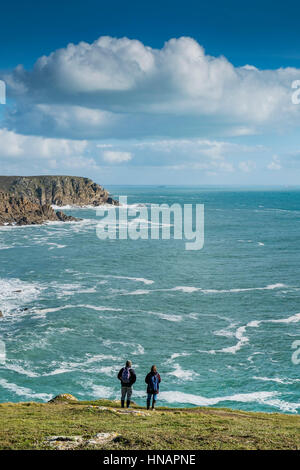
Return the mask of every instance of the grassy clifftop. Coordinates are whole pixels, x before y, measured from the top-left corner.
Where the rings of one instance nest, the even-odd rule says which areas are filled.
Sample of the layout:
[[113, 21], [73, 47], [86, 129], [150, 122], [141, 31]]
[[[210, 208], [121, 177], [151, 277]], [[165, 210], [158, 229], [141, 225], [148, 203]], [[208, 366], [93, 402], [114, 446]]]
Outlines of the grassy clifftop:
[[118, 403], [105, 400], [89, 402], [71, 401], [67, 403], [42, 404], [38, 403], [10, 403], [0, 404], [0, 449], [40, 449], [69, 448], [84, 449], [88, 448], [109, 449], [181, 450], [190, 449], [300, 449], [300, 416], [244, 412], [226, 409], [204, 408], [183, 409], [161, 408], [153, 412], [134, 405], [131, 413], [122, 413]]

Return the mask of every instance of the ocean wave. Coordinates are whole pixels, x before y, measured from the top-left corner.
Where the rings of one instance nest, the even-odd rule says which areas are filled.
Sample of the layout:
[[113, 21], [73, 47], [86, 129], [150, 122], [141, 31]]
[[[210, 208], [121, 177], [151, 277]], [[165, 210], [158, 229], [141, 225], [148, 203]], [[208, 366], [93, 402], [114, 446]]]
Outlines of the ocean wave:
[[182, 316], [177, 314], [170, 314], [158, 312], [150, 311], [146, 313], [148, 313], [156, 316], [164, 320], [172, 322], [181, 322], [182, 320]]
[[[214, 354], [218, 352], [226, 353], [230, 353], [234, 354], [242, 348], [245, 344], [249, 343], [249, 338], [245, 334], [247, 328], [258, 328], [261, 324], [266, 323], [279, 323], [284, 324], [295, 323], [300, 322], [300, 313], [296, 314], [286, 318], [277, 319], [259, 320], [254, 320], [249, 322], [245, 325], [239, 327], [235, 332], [235, 336], [238, 341], [235, 345], [228, 347], [223, 348], [219, 350], [212, 350], [207, 352]], [[203, 350], [198, 352], [204, 352]]]
[[[101, 385], [98, 385], [94, 383], [94, 382], [90, 380], [87, 380], [83, 382], [78, 382], [78, 384], [88, 391], [88, 394], [93, 396], [95, 398], [110, 398], [115, 395], [114, 388]], [[77, 393], [82, 396], [82, 395], [86, 395], [85, 394], [81, 392]]]
[[264, 287], [241, 288], [223, 289], [206, 289], [188, 286], [177, 286], [170, 290], [179, 290], [183, 292], [191, 293], [193, 292], [200, 291], [204, 293], [205, 294], [212, 294], [235, 293], [252, 291], [271, 290], [283, 288], [287, 288], [288, 286], [284, 284], [280, 283], [275, 283], [277, 284], [271, 284]]
[[178, 353], [174, 353], [172, 354], [170, 359], [173, 360], [179, 357], [184, 357], [189, 356], [192, 354], [185, 352], [182, 352]]
[[134, 291], [128, 292], [121, 292], [120, 295], [146, 295], [152, 292], [151, 290], [139, 289]]
[[117, 275], [106, 275], [102, 274], [104, 275], [100, 275], [100, 277], [110, 278], [119, 279], [129, 280], [131, 281], [144, 283], [145, 285], [149, 285], [154, 284], [155, 281], [141, 277], [133, 277]]
[[265, 377], [253, 376], [253, 377], [254, 380], [258, 380], [266, 382], [274, 382], [279, 384], [288, 385], [294, 384], [300, 382], [300, 379], [292, 379], [275, 377], [271, 378]]
[[33, 371], [29, 369], [29, 370], [24, 369], [21, 365], [11, 362], [13, 361], [7, 360], [6, 360], [4, 365], [0, 368], [2, 369], [9, 370], [15, 372], [19, 374], [24, 375], [31, 378], [38, 377], [39, 377], [39, 374], [34, 372]]
[[47, 249], [50, 250], [57, 249], [61, 249], [66, 248], [67, 245], [63, 245], [56, 243], [52, 242], [49, 242], [45, 244], [51, 246]]
[[174, 376], [179, 379], [185, 381], [190, 381], [194, 380], [195, 377], [200, 375], [192, 370], [185, 370], [178, 364], [174, 364], [174, 370], [168, 373], [168, 375], [170, 375]]
[[266, 291], [285, 288], [291, 288], [285, 284], [279, 283], [271, 284], [264, 287], [241, 288], [223, 289], [204, 289], [200, 287], [190, 286], [177, 286], [170, 288], [153, 289], [149, 290], [145, 289], [141, 289], [133, 291], [120, 290], [116, 289], [112, 290], [112, 292], [118, 295], [147, 295], [151, 293], [162, 292], [174, 292], [179, 291], [185, 293], [192, 293], [199, 292], [203, 294], [219, 294], [236, 293], [256, 291]]
[[120, 345], [127, 349], [128, 351], [128, 347], [132, 349], [131, 355], [143, 355], [145, 352], [143, 346], [137, 343], [129, 343], [121, 341], [113, 341], [108, 339], [103, 341], [103, 345], [109, 347], [116, 345]]
[[26, 397], [26, 398], [39, 400], [46, 401], [50, 400], [53, 396], [48, 394], [42, 393], [36, 393], [32, 390], [28, 388], [24, 387], [21, 387], [13, 383], [8, 382], [8, 381], [1, 377], [0, 382], [0, 386], [3, 388], [8, 390], [18, 396]]
[[66, 305], [57, 307], [41, 309], [34, 309], [33, 312], [34, 314], [44, 316], [49, 313], [52, 313], [67, 309], [85, 308], [97, 311], [123, 311], [123, 309], [106, 306], [97, 306], [86, 304], [70, 304]]
[[190, 404], [198, 406], [211, 406], [226, 402], [249, 403], [256, 403], [273, 407], [285, 412], [290, 412], [297, 413], [297, 411], [300, 407], [300, 403], [292, 403], [281, 400], [277, 397], [281, 395], [277, 392], [269, 392], [265, 391], [246, 393], [242, 393], [226, 396], [211, 398], [175, 391], [162, 391], [159, 398], [169, 403], [177, 403]]
[[[45, 287], [35, 282], [31, 282], [23, 281], [19, 279], [6, 279], [0, 278], [0, 299], [2, 308], [1, 308], [6, 318], [7, 314], [9, 317], [17, 309], [28, 303], [33, 301], [37, 299], [41, 294]], [[20, 316], [22, 312], [18, 312]]]

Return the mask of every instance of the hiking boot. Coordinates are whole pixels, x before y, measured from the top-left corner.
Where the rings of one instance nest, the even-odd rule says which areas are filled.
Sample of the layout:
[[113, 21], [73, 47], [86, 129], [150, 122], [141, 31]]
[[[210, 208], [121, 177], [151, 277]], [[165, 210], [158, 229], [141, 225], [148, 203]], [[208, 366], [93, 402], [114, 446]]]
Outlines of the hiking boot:
[[125, 402], [124, 400], [121, 400], [121, 407], [124, 408]]
[[130, 400], [127, 400], [127, 408], [131, 407], [130, 406]]

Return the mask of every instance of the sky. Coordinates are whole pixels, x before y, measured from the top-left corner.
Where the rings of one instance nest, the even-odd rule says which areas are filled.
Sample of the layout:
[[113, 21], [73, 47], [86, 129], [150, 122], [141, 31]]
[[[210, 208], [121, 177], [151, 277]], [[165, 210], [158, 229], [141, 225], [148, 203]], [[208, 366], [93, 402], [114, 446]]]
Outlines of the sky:
[[90, 0], [56, 1], [49, 2], [12, 0], [1, 5], [0, 56], [0, 98], [1, 102], [1, 83], [6, 85], [6, 104], [0, 104], [0, 174], [68, 174], [90, 177], [102, 185], [125, 184], [299, 185], [300, 159], [299, 131], [300, 121], [300, 37], [299, 21], [300, 5], [297, 1], [274, 2], [263, 0], [249, 3], [233, 1], [156, 1], [106, 2]]

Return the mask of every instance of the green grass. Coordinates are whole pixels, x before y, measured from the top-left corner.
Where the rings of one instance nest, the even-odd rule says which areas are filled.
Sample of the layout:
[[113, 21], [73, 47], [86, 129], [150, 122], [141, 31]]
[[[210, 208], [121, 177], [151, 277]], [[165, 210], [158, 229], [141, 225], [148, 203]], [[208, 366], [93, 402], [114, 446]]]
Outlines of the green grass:
[[[300, 417], [294, 415], [255, 413], [225, 409], [205, 408], [180, 409], [160, 408], [154, 412], [150, 411], [150, 416], [142, 416], [122, 415], [109, 411], [105, 411], [89, 407], [90, 405], [105, 406], [117, 408], [118, 404], [105, 400], [100, 400], [91, 402], [76, 402], [53, 404], [27, 403], [6, 403], [0, 404], [0, 449], [46, 449], [50, 447], [43, 443], [47, 437], [55, 435], [79, 435], [87, 439], [100, 432], [117, 432], [120, 436], [119, 440], [97, 447], [104, 449], [158, 449], [177, 450], [192, 449], [300, 449]], [[141, 409], [135, 404], [134, 409]]]

